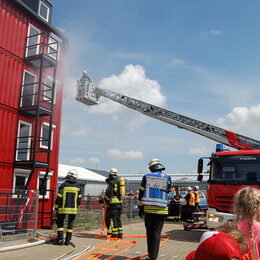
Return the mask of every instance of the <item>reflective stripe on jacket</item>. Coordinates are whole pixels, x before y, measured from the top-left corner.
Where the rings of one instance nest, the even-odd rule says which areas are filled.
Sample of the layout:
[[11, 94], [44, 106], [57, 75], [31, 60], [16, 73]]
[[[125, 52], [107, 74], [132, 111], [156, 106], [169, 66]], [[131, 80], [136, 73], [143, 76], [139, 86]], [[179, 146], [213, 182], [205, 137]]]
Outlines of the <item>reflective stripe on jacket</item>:
[[58, 211], [58, 214], [77, 214], [79, 205], [80, 205], [82, 195], [81, 193], [79, 184], [76, 181], [76, 179], [68, 178], [64, 183], [60, 185], [55, 203], [55, 209], [59, 210]]
[[192, 206], [195, 206], [195, 196], [193, 192], [191, 191], [190, 190], [186, 196], [185, 195], [186, 205]]
[[105, 193], [105, 197], [107, 201], [109, 204], [113, 204], [122, 203], [122, 196], [120, 195], [118, 182], [117, 179], [114, 179], [109, 182]]
[[156, 206], [148, 206], [144, 205], [144, 212], [146, 213], [155, 214], [168, 215], [168, 207], [164, 207], [164, 208]]
[[200, 196], [198, 191], [194, 191], [195, 199], [195, 203], [200, 203]]

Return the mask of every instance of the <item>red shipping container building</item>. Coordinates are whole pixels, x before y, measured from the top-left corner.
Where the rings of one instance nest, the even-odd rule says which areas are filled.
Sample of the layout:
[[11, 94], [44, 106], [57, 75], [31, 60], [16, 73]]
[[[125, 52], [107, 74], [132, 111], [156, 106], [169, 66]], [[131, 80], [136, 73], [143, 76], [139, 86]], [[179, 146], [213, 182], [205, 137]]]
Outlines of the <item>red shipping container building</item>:
[[42, 228], [51, 226], [53, 201], [56, 195], [61, 116], [63, 84], [62, 77], [62, 70], [64, 55], [67, 44], [66, 38], [55, 28], [51, 24], [52, 9], [53, 5], [47, 0], [0, 0], [0, 120], [1, 124], [0, 131], [0, 193], [8, 190], [17, 195], [21, 189], [34, 190], [36, 189], [40, 191], [38, 226]]

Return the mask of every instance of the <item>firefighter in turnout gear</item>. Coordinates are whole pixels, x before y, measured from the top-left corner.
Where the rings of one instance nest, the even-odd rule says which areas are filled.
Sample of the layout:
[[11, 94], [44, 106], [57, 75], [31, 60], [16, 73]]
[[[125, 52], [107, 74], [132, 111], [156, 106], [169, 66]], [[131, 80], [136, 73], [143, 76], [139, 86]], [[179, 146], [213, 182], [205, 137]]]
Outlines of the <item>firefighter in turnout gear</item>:
[[158, 159], [154, 159], [149, 162], [149, 168], [151, 172], [143, 176], [139, 191], [138, 201], [137, 201], [140, 212], [139, 213], [140, 217], [144, 212], [144, 219], [146, 230], [148, 255], [149, 259], [157, 259], [159, 251], [159, 248], [161, 233], [164, 223], [165, 218], [168, 214], [168, 193], [172, 190], [172, 185], [170, 177], [162, 172], [165, 168]]
[[191, 187], [188, 187], [187, 190], [188, 192], [186, 196], [185, 197], [187, 214], [186, 217], [186, 221], [190, 223], [194, 223], [194, 219], [193, 214], [195, 207], [195, 196], [193, 192]]
[[115, 168], [111, 168], [109, 174], [108, 179], [107, 177], [106, 181], [108, 185], [105, 192], [105, 196], [104, 199], [106, 204], [107, 202], [106, 221], [107, 231], [107, 235], [111, 235], [112, 238], [117, 238], [122, 239], [123, 234], [122, 221], [121, 223], [122, 205], [122, 195], [124, 195], [124, 179], [122, 178], [119, 179], [117, 174], [118, 170]]
[[194, 218], [195, 221], [199, 221], [198, 212], [200, 212], [200, 204], [199, 206], [200, 201], [199, 186], [194, 186], [193, 190], [194, 196], [194, 202], [195, 204], [194, 209], [194, 213], [196, 213], [195, 217]]
[[77, 172], [75, 169], [71, 169], [67, 174], [64, 184], [63, 182], [59, 187], [57, 197], [55, 202], [56, 218], [56, 222], [58, 235], [54, 242], [55, 244], [60, 245], [64, 245], [63, 231], [64, 233], [64, 220], [67, 214], [68, 216], [68, 223], [65, 242], [65, 245], [69, 245], [72, 237], [73, 227], [73, 223], [76, 217], [81, 200], [82, 195], [81, 193], [80, 186], [77, 181]]
[[194, 197], [195, 207], [195, 212], [199, 212], [200, 211], [200, 207], [199, 205], [200, 201], [199, 186], [194, 186], [194, 191], [195, 199]]

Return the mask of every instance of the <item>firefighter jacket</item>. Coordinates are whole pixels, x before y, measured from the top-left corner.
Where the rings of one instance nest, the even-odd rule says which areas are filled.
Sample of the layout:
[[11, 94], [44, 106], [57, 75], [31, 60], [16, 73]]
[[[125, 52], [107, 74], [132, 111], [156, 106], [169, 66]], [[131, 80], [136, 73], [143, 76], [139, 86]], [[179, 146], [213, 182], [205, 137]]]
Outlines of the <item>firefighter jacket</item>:
[[118, 204], [118, 203], [122, 204], [122, 197], [120, 193], [119, 185], [118, 180], [118, 176], [114, 175], [110, 175], [108, 179], [105, 181], [109, 184], [108, 185], [105, 192], [105, 201], [109, 204]]
[[172, 186], [170, 177], [160, 171], [156, 171], [156, 172], [149, 173], [143, 176], [143, 178], [139, 190], [138, 205], [143, 207], [145, 213], [158, 214], [167, 215], [168, 213], [168, 194], [170, 191]]
[[200, 196], [198, 191], [194, 191], [195, 198], [194, 201], [195, 199], [195, 204], [199, 204], [200, 202]]
[[195, 196], [193, 192], [191, 191], [189, 191], [187, 195], [185, 197], [186, 205], [191, 206], [195, 206]]
[[70, 177], [66, 177], [66, 181], [59, 186], [57, 197], [55, 203], [55, 209], [57, 210], [58, 214], [77, 214], [79, 205], [80, 205], [82, 195], [81, 193], [80, 186], [76, 180], [75, 178], [68, 176]]

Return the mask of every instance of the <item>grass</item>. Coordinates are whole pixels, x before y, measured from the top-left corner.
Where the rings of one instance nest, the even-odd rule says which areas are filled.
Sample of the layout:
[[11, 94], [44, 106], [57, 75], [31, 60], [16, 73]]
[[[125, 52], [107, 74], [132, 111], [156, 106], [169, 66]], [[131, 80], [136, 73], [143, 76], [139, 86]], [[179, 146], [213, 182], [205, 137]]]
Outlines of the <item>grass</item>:
[[[79, 211], [74, 223], [74, 228], [82, 228], [85, 230], [91, 230], [101, 228], [102, 224], [103, 216], [103, 211], [97, 210], [98, 211], [88, 210], [81, 210], [83, 211]], [[132, 218], [133, 219], [128, 218], [126, 214], [123, 213], [121, 216], [121, 220], [123, 225], [129, 224], [130, 223], [143, 221], [138, 217]]]

